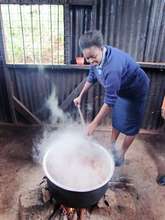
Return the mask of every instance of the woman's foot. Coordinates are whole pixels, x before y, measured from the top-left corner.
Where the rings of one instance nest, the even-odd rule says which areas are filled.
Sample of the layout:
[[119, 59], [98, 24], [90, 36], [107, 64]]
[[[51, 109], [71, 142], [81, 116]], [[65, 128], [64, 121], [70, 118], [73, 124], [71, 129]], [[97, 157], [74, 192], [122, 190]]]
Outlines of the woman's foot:
[[159, 185], [164, 186], [165, 186], [165, 161], [163, 156], [161, 155], [162, 156], [157, 156], [156, 152], [155, 154], [155, 158], [154, 158], [156, 163], [157, 169], [158, 174], [156, 180]]
[[165, 174], [163, 175], [158, 175], [157, 179], [156, 180], [159, 185], [164, 186], [165, 186]]

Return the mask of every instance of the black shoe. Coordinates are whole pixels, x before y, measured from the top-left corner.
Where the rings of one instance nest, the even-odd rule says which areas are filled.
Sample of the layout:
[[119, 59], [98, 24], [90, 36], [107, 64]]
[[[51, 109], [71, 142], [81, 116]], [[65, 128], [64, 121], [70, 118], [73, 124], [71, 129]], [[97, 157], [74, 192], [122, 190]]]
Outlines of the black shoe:
[[159, 185], [164, 186], [165, 186], [165, 175], [159, 175], [156, 180]]

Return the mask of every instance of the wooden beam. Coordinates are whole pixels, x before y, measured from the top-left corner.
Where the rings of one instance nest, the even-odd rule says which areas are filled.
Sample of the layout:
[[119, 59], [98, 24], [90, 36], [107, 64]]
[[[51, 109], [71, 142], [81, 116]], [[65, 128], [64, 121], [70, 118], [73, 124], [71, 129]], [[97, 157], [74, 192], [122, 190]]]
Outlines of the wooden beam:
[[23, 104], [24, 103], [22, 103], [14, 96], [13, 95], [13, 99], [15, 106], [16, 111], [18, 112], [24, 117], [31, 123], [37, 124], [41, 125], [42, 124], [40, 120], [29, 111]]
[[95, 4], [95, 0], [69, 0], [69, 4], [72, 5], [74, 5], [79, 6], [77, 5], [82, 6], [91, 6]]
[[28, 5], [41, 4], [39, 5], [44, 4], [53, 4], [51, 5], [63, 4], [67, 2], [69, 0], [7, 0], [9, 1], [4, 0], [0, 0], [0, 4], [17, 4], [24, 5], [24, 4]]
[[70, 37], [71, 33], [70, 22], [69, 4], [65, 4], [64, 7], [64, 33], [68, 33], [64, 35], [64, 49], [65, 47], [64, 54], [64, 62], [65, 64], [69, 64], [70, 62], [70, 57], [71, 45], [70, 41], [71, 43], [71, 35]]
[[4, 41], [5, 43], [3, 32], [4, 34], [3, 30], [2, 19], [1, 20], [2, 16], [1, 11], [0, 9], [0, 64], [3, 70], [3, 73], [0, 74], [4, 74], [4, 76], [5, 82], [4, 82], [6, 87], [7, 97], [6, 97], [8, 101], [9, 105], [9, 109], [11, 117], [12, 122], [16, 123], [17, 121], [16, 115], [15, 112], [14, 105], [12, 97], [13, 95], [13, 91], [12, 82], [10, 76], [9, 71], [6, 65], [6, 59], [5, 54]]
[[75, 5], [86, 6], [93, 6], [91, 5], [95, 4], [95, 0], [32, 0], [34, 1], [30, 0], [7, 0], [9, 1], [4, 0], [0, 0], [0, 4], [19, 4], [21, 5], [26, 4], [31, 5], [38, 4], [42, 5], [40, 4], [52, 4], [50, 5], [65, 4]]
[[86, 77], [85, 79], [83, 79], [80, 83], [69, 95], [63, 102], [60, 106], [60, 107], [62, 110], [66, 110], [67, 108], [71, 103], [76, 96], [78, 96], [78, 95], [80, 92], [83, 86], [86, 81]]

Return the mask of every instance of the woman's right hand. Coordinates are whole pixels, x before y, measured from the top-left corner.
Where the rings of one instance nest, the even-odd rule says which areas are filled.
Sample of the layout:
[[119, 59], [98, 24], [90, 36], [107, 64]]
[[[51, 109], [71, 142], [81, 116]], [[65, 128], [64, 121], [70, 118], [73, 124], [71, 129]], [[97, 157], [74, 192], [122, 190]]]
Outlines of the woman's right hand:
[[81, 103], [81, 97], [79, 96], [77, 97], [73, 100], [76, 107], [80, 107]]

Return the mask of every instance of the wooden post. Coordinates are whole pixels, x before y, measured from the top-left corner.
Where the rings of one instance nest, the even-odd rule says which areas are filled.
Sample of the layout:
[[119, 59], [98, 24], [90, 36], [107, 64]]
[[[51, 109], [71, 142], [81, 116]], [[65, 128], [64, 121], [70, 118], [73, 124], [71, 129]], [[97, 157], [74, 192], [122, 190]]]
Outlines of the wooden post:
[[21, 103], [14, 95], [13, 97], [14, 103], [16, 111], [18, 112], [24, 117], [31, 123], [33, 124], [37, 124], [41, 125], [42, 123], [39, 119], [28, 110], [23, 104], [24, 103]]
[[13, 97], [13, 93], [12, 84], [9, 73], [9, 71], [6, 65], [5, 53], [4, 46], [3, 32], [2, 19], [2, 15], [0, 10], [0, 41], [1, 63], [3, 71], [4, 72], [0, 74], [4, 74], [4, 76], [7, 92], [7, 97], [9, 104], [9, 109], [11, 116], [12, 122], [16, 123], [17, 121], [14, 105], [12, 97]]
[[82, 80], [79, 84], [68, 96], [63, 102], [60, 106], [61, 109], [62, 107], [62, 110], [66, 110], [67, 108], [71, 103], [76, 96], [78, 96], [86, 81], [86, 78]]

